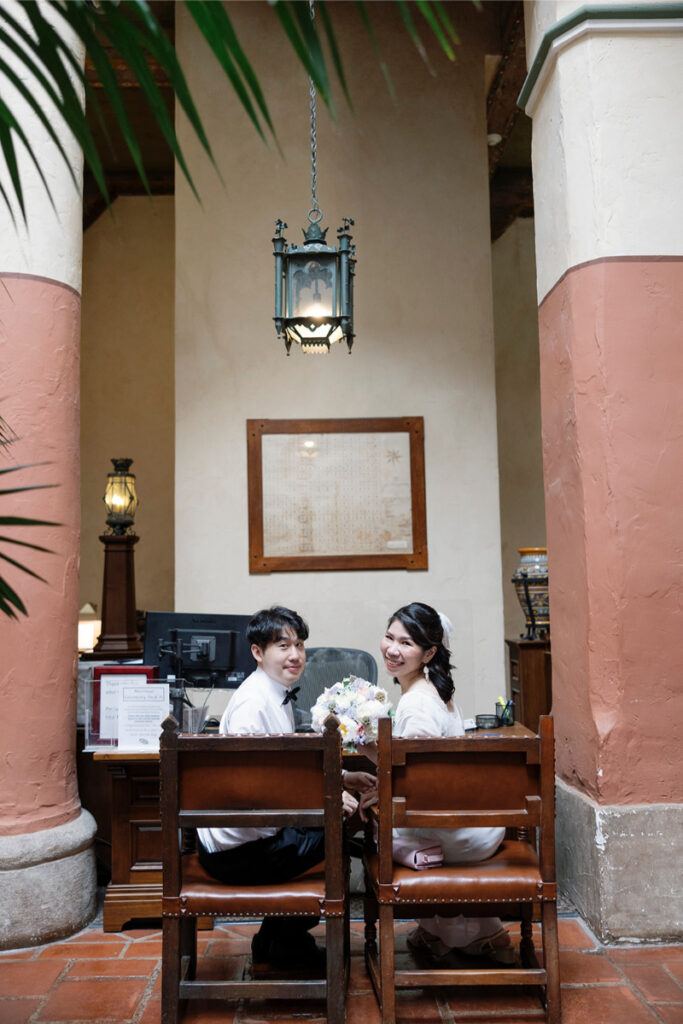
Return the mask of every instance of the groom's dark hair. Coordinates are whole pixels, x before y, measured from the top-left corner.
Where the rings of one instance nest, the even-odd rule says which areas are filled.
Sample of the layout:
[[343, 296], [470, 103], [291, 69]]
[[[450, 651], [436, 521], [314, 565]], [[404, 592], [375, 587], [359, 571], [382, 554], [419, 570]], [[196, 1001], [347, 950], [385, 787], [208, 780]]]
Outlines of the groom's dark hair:
[[308, 626], [301, 616], [295, 611], [281, 606], [276, 606], [261, 610], [252, 617], [246, 629], [246, 637], [249, 644], [254, 644], [263, 649], [270, 643], [276, 642], [282, 635], [284, 631], [291, 630], [301, 640], [307, 640], [309, 633]]

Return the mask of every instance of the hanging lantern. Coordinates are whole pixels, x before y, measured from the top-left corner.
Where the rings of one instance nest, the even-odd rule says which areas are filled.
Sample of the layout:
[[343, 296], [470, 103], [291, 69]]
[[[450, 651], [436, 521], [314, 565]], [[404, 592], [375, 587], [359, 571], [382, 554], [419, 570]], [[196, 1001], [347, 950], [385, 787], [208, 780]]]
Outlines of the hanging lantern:
[[120, 535], [127, 533], [133, 524], [138, 502], [135, 487], [135, 475], [129, 471], [133, 459], [111, 459], [115, 471], [107, 474], [107, 484], [103, 499], [108, 510], [107, 524], [115, 534]]
[[288, 225], [276, 220], [276, 234], [273, 240], [275, 259], [275, 321], [278, 337], [283, 338], [288, 355], [293, 342], [301, 346], [302, 351], [307, 354], [328, 353], [332, 344], [345, 340], [350, 353], [353, 343], [353, 281], [354, 253], [349, 228], [354, 221], [344, 217], [342, 227], [338, 229], [339, 248], [326, 244], [327, 229], [322, 230], [309, 212], [309, 227], [304, 232], [304, 245], [287, 244], [282, 232]]
[[[345, 340], [350, 354], [353, 343], [353, 281], [355, 262], [355, 250], [349, 230], [354, 221], [344, 217], [338, 232], [338, 247], [326, 243], [327, 230], [320, 227], [322, 216], [317, 197], [317, 152], [315, 87], [309, 78], [311, 103], [311, 208], [308, 214], [309, 228], [303, 229], [304, 241], [302, 245], [288, 244], [282, 232], [288, 225], [278, 218], [273, 240], [275, 261], [275, 322], [278, 338], [283, 338], [288, 356], [293, 342], [306, 354], [327, 354], [332, 344]], [[315, 16], [313, 0], [309, 0], [311, 17]]]

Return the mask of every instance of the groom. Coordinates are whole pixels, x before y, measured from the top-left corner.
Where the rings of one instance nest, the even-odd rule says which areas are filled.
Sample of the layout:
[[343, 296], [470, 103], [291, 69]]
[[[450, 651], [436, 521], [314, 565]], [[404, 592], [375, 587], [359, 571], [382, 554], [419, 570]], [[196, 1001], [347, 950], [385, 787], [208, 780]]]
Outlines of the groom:
[[[296, 699], [296, 683], [304, 670], [306, 659], [304, 643], [308, 636], [308, 627], [296, 611], [277, 606], [259, 611], [250, 621], [246, 633], [258, 668], [237, 688], [223, 715], [218, 729], [221, 734], [285, 734], [295, 732], [293, 703]], [[198, 828], [199, 860], [208, 874], [222, 882], [233, 885], [280, 883], [299, 875], [324, 859], [324, 833], [322, 829], [280, 828]], [[269, 963], [273, 967], [286, 969], [311, 968], [324, 969], [324, 951], [318, 948], [308, 931], [318, 923], [317, 917], [266, 918], [252, 941], [253, 963]], [[352, 814], [359, 804], [351, 792], [367, 792], [375, 788], [375, 777], [365, 772], [344, 772], [343, 810], [346, 815]]]

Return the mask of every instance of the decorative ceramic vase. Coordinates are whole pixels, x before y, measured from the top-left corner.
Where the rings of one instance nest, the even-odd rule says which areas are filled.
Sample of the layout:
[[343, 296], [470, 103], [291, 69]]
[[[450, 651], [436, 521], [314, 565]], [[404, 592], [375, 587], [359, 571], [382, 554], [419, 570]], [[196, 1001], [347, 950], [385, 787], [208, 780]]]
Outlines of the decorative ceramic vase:
[[536, 639], [546, 636], [549, 632], [549, 614], [547, 548], [518, 548], [521, 557], [519, 565], [512, 578], [518, 598], [525, 616], [527, 629], [526, 639]]

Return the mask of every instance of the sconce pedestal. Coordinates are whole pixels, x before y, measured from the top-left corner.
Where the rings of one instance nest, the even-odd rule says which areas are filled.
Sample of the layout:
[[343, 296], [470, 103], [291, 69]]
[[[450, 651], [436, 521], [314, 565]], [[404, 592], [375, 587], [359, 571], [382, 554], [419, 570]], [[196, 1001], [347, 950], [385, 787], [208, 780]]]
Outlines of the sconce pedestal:
[[93, 655], [112, 659], [141, 657], [143, 653], [143, 644], [136, 627], [134, 560], [134, 546], [139, 538], [134, 534], [107, 534], [99, 536], [105, 548], [105, 555], [102, 606], [102, 631], [93, 651]]

